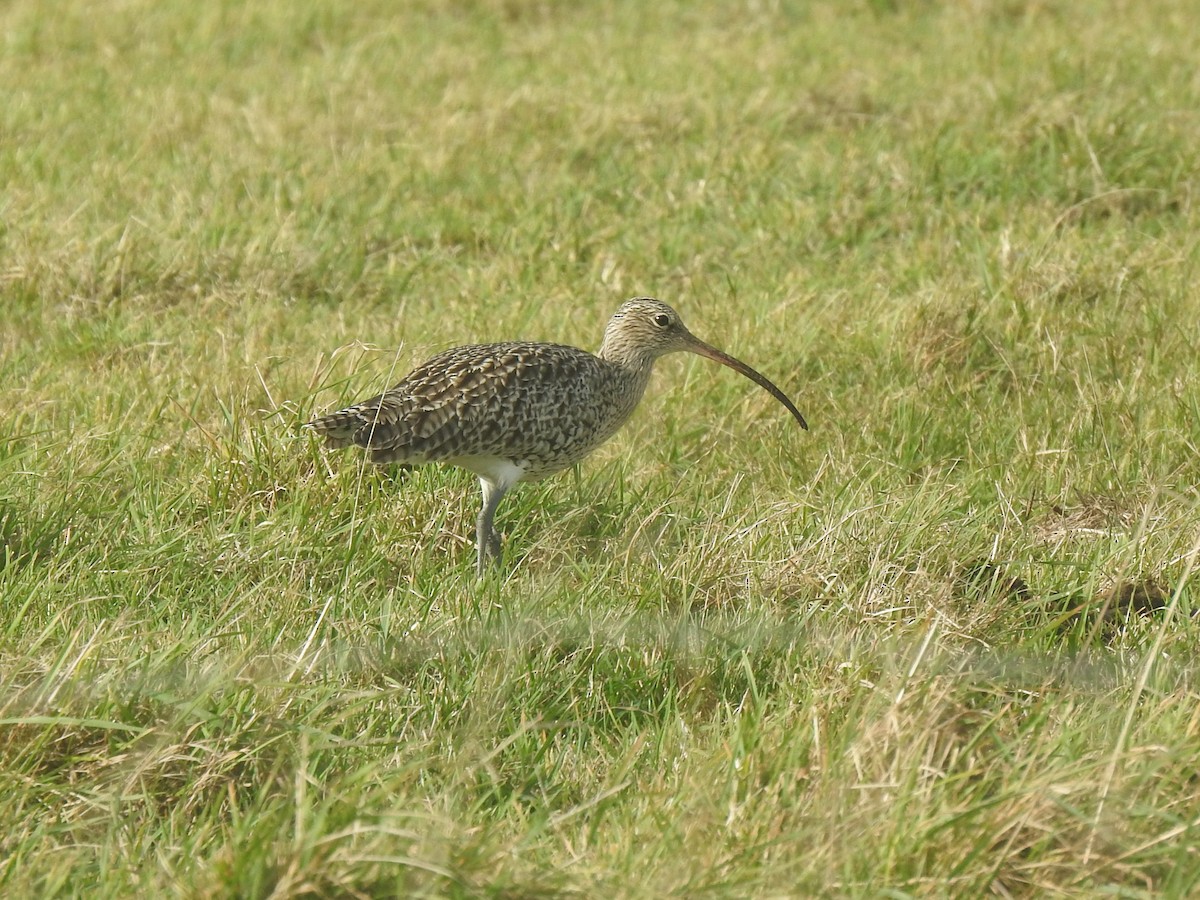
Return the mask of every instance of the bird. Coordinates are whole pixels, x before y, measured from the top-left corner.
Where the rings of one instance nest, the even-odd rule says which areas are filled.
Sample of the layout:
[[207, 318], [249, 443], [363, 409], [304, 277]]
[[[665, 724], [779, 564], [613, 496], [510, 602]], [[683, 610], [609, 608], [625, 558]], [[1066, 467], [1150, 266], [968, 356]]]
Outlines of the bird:
[[754, 368], [693, 336], [674, 309], [653, 297], [638, 297], [624, 302], [609, 319], [597, 353], [555, 343], [513, 341], [459, 346], [435, 355], [384, 393], [309, 421], [305, 428], [323, 437], [331, 450], [358, 445], [375, 464], [399, 463], [408, 466], [437, 462], [466, 469], [479, 478], [483, 504], [476, 522], [476, 577], [484, 578], [490, 564], [500, 567], [503, 544], [494, 524], [498, 503], [515, 484], [545, 478], [576, 464], [605, 442], [629, 419], [644, 394], [657, 358], [675, 352], [692, 352], [728, 367], [757, 383], [782, 404], [805, 431], [809, 425], [788, 396]]

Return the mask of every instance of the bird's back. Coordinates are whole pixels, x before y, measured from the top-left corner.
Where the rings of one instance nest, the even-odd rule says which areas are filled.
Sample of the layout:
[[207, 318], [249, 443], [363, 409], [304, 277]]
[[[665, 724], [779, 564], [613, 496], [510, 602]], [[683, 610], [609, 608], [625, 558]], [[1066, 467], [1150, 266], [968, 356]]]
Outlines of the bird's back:
[[370, 450], [372, 461], [417, 463], [476, 458], [506, 459], [522, 462], [529, 478], [549, 474], [577, 462], [616, 431], [639, 402], [649, 374], [630, 371], [577, 348], [548, 343], [510, 342], [457, 347], [430, 359], [385, 393], [315, 420], [309, 425], [335, 447], [358, 445]]

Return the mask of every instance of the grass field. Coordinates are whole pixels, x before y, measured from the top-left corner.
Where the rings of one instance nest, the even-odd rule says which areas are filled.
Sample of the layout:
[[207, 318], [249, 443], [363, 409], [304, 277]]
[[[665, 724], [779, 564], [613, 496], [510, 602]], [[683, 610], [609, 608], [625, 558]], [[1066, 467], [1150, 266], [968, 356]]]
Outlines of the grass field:
[[[1188, 0], [555, 3], [530, 0], [307, 2], [9, 0], [0, 9], [0, 810], [0, 892], [7, 896], [1183, 896], [1200, 889], [1200, 603], [1200, 290], [1200, 11]], [[298, 428], [313, 415], [381, 389], [428, 355], [456, 343], [522, 337], [597, 347], [606, 317], [626, 297], [650, 294], [675, 305], [695, 333], [756, 366], [796, 398], [810, 433], [750, 382], [697, 358], [665, 358], [634, 421], [574, 473], [516, 490], [499, 509], [507, 556], [503, 577], [476, 583], [472, 542], [478, 488], [460, 470], [372, 471], [356, 453], [327, 453]]]

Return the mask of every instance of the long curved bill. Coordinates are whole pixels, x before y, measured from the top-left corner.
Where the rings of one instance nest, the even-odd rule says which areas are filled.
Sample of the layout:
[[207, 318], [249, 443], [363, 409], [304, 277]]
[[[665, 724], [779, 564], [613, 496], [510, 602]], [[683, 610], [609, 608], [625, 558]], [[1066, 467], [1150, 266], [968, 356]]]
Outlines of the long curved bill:
[[804, 418], [789, 398], [773, 383], [757, 371], [745, 363], [711, 346], [689, 334], [688, 350], [715, 361], [736, 371], [753, 381], [772, 395], [791, 413], [803, 429], [808, 430], [808, 426]]

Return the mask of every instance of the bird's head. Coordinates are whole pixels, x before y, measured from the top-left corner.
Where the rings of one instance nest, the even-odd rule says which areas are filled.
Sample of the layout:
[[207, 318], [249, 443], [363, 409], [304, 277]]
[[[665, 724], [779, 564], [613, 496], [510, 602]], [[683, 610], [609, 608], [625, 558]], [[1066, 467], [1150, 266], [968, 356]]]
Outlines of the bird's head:
[[808, 428], [804, 418], [784, 393], [764, 376], [746, 364], [697, 338], [690, 332], [674, 309], [659, 300], [644, 297], [629, 300], [620, 306], [608, 323], [598, 355], [603, 359], [648, 372], [656, 359], [665, 354], [683, 351], [695, 353], [733, 369], [763, 387], [788, 409], [803, 428]]
[[692, 349], [697, 340], [684, 325], [678, 314], [667, 304], [652, 298], [636, 298], [623, 303], [613, 315], [606, 328], [600, 355], [606, 358], [644, 359], [650, 363], [664, 354]]

